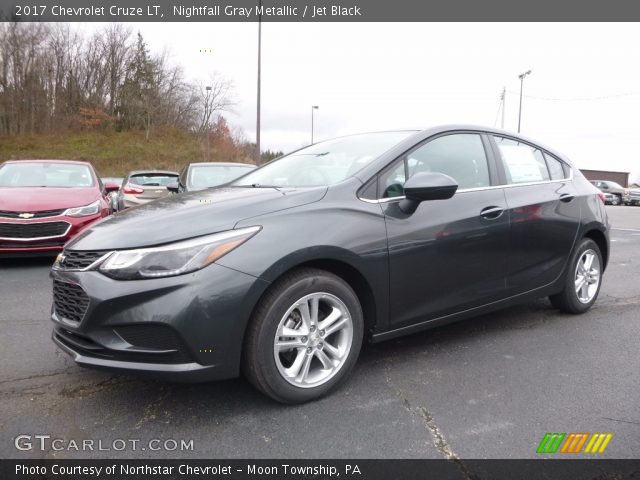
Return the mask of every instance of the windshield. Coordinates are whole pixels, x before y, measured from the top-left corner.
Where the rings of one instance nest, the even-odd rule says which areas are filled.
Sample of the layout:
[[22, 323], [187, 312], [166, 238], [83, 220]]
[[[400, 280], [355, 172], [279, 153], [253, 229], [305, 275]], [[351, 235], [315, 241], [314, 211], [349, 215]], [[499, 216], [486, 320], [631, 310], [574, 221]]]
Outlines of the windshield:
[[0, 167], [0, 187], [49, 187], [60, 188], [83, 187], [92, 187], [94, 183], [93, 177], [88, 166], [84, 165], [72, 164], [36, 162], [22, 162], [18, 163], [6, 163]]
[[166, 186], [171, 183], [176, 181], [179, 175], [175, 174], [149, 173], [147, 174], [139, 174], [133, 175], [129, 178], [128, 183], [133, 185], [144, 186]]
[[402, 132], [387, 132], [353, 135], [323, 142], [304, 148], [274, 161], [247, 175], [234, 184], [235, 186], [298, 187], [326, 186], [338, 183], [355, 174], [373, 160], [415, 132], [404, 131]]
[[218, 186], [229, 182], [236, 179], [255, 167], [251, 165], [213, 165], [194, 165], [190, 168], [187, 186], [191, 189], [203, 189]]

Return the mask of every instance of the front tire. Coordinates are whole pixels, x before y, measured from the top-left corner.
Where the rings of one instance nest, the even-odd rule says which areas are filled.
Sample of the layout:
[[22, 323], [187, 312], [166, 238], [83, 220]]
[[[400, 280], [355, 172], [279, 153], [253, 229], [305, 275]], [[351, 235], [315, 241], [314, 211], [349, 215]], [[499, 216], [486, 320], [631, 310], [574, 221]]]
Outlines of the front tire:
[[246, 337], [243, 355], [243, 373], [253, 385], [268, 396], [280, 402], [292, 404], [315, 400], [330, 392], [346, 379], [356, 362], [362, 342], [364, 327], [363, 313], [357, 295], [346, 282], [334, 274], [318, 269], [305, 268], [289, 273], [275, 283], [260, 301], [253, 315]]
[[596, 301], [601, 285], [603, 262], [601, 251], [596, 243], [588, 238], [583, 238], [572, 255], [568, 267], [563, 291], [556, 295], [549, 296], [551, 303], [557, 308], [566, 313], [577, 314], [587, 312]]
[[618, 195], [613, 195], [613, 197], [611, 201], [611, 205], [616, 206], [621, 205], [622, 201], [621, 197]]

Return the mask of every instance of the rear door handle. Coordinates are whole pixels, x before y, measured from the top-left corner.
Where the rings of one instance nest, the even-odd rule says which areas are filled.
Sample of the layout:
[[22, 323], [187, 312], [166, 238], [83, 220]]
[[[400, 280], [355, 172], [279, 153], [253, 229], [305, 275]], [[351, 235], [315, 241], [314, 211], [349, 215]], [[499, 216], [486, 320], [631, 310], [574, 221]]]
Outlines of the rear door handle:
[[571, 202], [575, 197], [573, 194], [569, 194], [566, 193], [562, 194], [559, 196], [560, 201], [567, 203]]
[[503, 214], [504, 210], [503, 208], [495, 206], [490, 206], [481, 210], [480, 215], [483, 218], [489, 220], [494, 220], [498, 218]]

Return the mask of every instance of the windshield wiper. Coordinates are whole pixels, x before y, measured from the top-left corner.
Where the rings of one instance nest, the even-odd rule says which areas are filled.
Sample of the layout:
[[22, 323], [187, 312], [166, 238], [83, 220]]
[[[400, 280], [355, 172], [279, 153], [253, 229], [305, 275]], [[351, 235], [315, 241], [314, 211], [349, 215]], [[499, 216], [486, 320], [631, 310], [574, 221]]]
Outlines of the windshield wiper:
[[256, 183], [251, 184], [231, 185], [233, 186], [241, 188], [272, 188], [281, 191], [280, 189], [284, 187], [280, 186], [270, 185], [265, 185], [257, 183]]

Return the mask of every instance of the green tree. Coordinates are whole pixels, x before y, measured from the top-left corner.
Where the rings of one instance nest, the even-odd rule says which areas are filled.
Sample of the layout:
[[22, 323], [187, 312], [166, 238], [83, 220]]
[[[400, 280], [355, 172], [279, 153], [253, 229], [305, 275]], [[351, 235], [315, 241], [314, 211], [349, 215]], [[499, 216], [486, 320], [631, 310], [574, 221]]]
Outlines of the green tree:
[[157, 80], [158, 73], [157, 62], [151, 58], [146, 44], [143, 39], [142, 34], [138, 33], [134, 54], [128, 67], [125, 79], [121, 89], [120, 103], [117, 110], [119, 124], [122, 129], [140, 128], [145, 130], [147, 140], [154, 121], [154, 114], [159, 104], [159, 88]]

